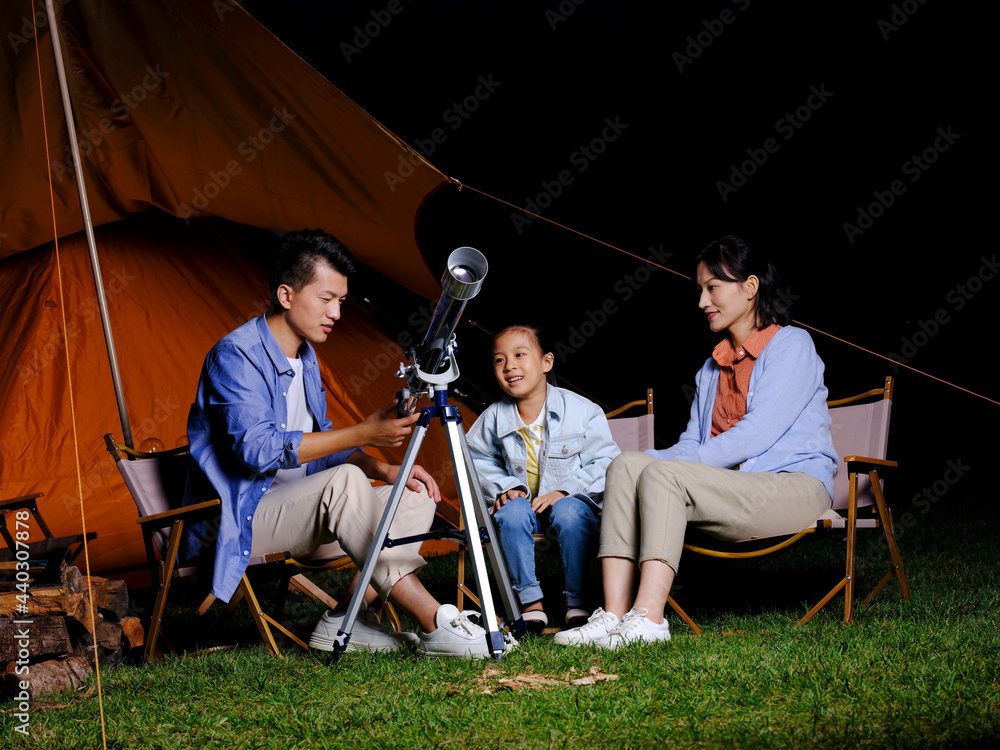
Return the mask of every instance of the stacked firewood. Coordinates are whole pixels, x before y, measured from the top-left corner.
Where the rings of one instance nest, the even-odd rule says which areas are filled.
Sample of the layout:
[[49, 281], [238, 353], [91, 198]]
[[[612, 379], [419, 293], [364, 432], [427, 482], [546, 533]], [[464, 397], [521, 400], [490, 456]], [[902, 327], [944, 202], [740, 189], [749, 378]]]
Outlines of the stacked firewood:
[[136, 648], [143, 644], [144, 632], [137, 617], [129, 616], [129, 596], [125, 581], [83, 576], [77, 567], [69, 566], [62, 571], [59, 585], [41, 585], [19, 590], [0, 590], [0, 671], [2, 675], [0, 694], [4, 699], [27, 693], [32, 698], [81, 685], [99, 662], [101, 669], [118, 665]]

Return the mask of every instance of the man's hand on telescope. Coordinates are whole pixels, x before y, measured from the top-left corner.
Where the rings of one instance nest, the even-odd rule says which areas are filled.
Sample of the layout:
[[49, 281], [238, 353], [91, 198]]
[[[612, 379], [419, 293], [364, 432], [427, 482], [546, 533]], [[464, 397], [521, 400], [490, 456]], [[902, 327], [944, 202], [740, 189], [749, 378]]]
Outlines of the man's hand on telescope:
[[382, 448], [399, 448], [411, 434], [413, 429], [412, 425], [421, 417], [419, 412], [398, 419], [395, 415], [396, 398], [391, 403], [367, 416], [359, 425], [365, 432], [366, 438], [360, 445]]
[[325, 457], [341, 451], [360, 448], [366, 446], [378, 448], [399, 448], [411, 434], [413, 429], [412, 425], [420, 418], [419, 412], [403, 418], [396, 418], [394, 412], [396, 400], [369, 415], [361, 422], [347, 427], [331, 430], [304, 433], [298, 452], [299, 461], [303, 464], [316, 459]]

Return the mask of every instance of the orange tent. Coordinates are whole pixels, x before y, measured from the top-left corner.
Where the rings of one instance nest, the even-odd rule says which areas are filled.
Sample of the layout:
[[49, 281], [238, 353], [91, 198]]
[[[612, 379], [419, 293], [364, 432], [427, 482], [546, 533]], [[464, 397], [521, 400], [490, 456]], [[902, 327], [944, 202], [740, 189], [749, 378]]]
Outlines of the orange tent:
[[[88, 199], [134, 444], [155, 436], [171, 447], [181, 438], [203, 355], [227, 331], [266, 308], [266, 280], [252, 254], [263, 240], [240, 226], [282, 231], [317, 226], [336, 234], [366, 265], [427, 298], [436, 298], [440, 288], [415, 244], [415, 220], [423, 201], [449, 180], [360, 109], [230, 1], [179, 0], [136, 5], [125, 0], [55, 4]], [[3, 90], [0, 136], [7, 145], [0, 159], [7, 180], [0, 184], [0, 288], [6, 303], [0, 314], [3, 365], [0, 376], [0, 411], [6, 424], [0, 439], [0, 497], [44, 491], [43, 509], [57, 535], [80, 531], [81, 493], [89, 531], [99, 532], [89, 552], [93, 572], [117, 572], [138, 567], [143, 557], [131, 501], [100, 441], [105, 432], [121, 433], [85, 239], [67, 127], [64, 122], [48, 24], [42, 4], [5, 2], [0, 21], [10, 33], [0, 59], [0, 74], [13, 83]], [[356, 420], [389, 400], [402, 382], [393, 377], [404, 352], [361, 308], [352, 308], [321, 353], [333, 424]], [[429, 434], [419, 461], [447, 481], [451, 471], [444, 447]]]

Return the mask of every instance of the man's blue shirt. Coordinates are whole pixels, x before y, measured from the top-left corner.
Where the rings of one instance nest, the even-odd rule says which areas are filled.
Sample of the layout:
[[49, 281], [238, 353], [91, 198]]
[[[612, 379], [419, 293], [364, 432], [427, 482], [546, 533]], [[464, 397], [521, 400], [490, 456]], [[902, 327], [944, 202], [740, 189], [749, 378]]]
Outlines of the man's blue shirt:
[[[250, 321], [221, 339], [205, 358], [195, 400], [190, 410], [187, 429], [192, 462], [186, 504], [208, 499], [213, 495], [221, 498], [221, 515], [217, 534], [212, 594], [227, 602], [234, 593], [248, 564], [252, 547], [252, 520], [260, 499], [268, 491], [278, 469], [299, 468], [298, 452], [304, 432], [286, 429], [287, 415], [286, 395], [294, 373], [263, 316]], [[314, 430], [330, 430], [333, 424], [326, 418], [326, 400], [316, 354], [307, 341], [300, 350], [307, 403], [314, 417]], [[354, 448], [306, 464], [309, 475], [344, 463]], [[214, 535], [203, 529], [196, 535], [189, 535], [188, 555], [194, 557], [203, 544], [211, 544]]]

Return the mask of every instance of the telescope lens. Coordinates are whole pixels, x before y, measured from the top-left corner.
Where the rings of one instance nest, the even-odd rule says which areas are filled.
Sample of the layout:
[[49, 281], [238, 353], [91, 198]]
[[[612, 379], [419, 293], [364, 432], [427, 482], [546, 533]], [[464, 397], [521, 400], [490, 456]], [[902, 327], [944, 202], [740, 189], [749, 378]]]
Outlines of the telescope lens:
[[474, 283], [477, 279], [474, 271], [466, 265], [458, 265], [450, 269], [452, 276], [457, 280], [468, 283]]

